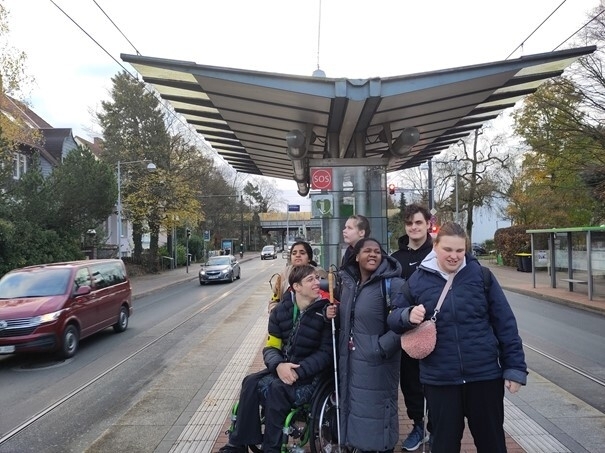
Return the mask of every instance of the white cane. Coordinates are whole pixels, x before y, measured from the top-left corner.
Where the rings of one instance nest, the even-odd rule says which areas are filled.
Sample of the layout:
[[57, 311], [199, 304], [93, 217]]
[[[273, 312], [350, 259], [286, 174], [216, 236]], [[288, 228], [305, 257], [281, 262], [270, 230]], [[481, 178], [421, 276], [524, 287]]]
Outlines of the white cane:
[[424, 406], [423, 427], [422, 448], [422, 453], [426, 452], [425, 448], [426, 444], [425, 440], [426, 438], [428, 420], [427, 403], [426, 398], [424, 398]]
[[[338, 451], [341, 452], [341, 438], [340, 419], [339, 398], [338, 375], [337, 347], [336, 336], [335, 318], [331, 318], [333, 353], [334, 370], [335, 392], [335, 405], [336, 411], [337, 431]], [[334, 304], [334, 277], [333, 272], [329, 272], [328, 276], [329, 296], [330, 304]]]

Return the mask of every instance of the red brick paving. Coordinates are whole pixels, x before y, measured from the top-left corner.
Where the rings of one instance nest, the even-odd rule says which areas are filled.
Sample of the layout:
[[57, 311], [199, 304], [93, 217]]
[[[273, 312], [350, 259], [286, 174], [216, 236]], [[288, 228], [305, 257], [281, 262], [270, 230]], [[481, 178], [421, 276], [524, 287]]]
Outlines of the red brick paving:
[[[407, 417], [402, 395], [400, 395], [399, 400], [400, 439], [403, 439], [412, 428], [413, 422]], [[225, 414], [225, 421], [224, 426], [213, 447], [212, 453], [218, 453], [219, 448], [226, 444], [228, 438], [225, 433], [229, 427], [230, 423], [230, 414]], [[474, 445], [472, 436], [467, 426], [461, 444], [461, 453], [476, 453], [476, 449]], [[513, 438], [506, 434], [507, 453], [525, 453], [525, 451]], [[252, 372], [262, 369], [264, 366], [260, 349], [249, 371]], [[400, 451], [400, 443], [396, 446], [395, 451]], [[422, 446], [414, 451], [422, 453]]]

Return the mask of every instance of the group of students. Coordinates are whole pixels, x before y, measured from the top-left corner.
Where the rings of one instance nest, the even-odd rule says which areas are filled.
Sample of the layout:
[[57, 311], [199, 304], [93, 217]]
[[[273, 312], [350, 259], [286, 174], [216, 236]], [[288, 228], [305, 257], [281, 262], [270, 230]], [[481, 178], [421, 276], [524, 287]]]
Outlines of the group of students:
[[[389, 256], [376, 239], [371, 238], [369, 220], [361, 215], [350, 216], [345, 225], [343, 239], [347, 246], [338, 274], [337, 304], [322, 290], [320, 281], [325, 272], [315, 266], [310, 245], [303, 241], [293, 244], [290, 253], [290, 264], [283, 273], [279, 302], [270, 304], [269, 333], [263, 353], [266, 369], [246, 377], [242, 385], [236, 425], [221, 453], [245, 453], [247, 444], [262, 444], [265, 453], [280, 452], [283, 421], [289, 409], [311, 394], [316, 375], [331, 368], [337, 355], [338, 396], [341, 446], [363, 452], [392, 452], [399, 441], [398, 395], [400, 386], [409, 418], [414, 422], [413, 429], [403, 441], [402, 449], [412, 451], [430, 439], [432, 453], [459, 452], [466, 419], [479, 453], [506, 453], [504, 429], [504, 388], [513, 393], [526, 383], [527, 367], [514, 315], [499, 284], [490, 272], [489, 285], [477, 259], [467, 251], [467, 237], [463, 227], [451, 221], [442, 225], [435, 239], [429, 234], [430, 214], [426, 208], [415, 204], [407, 206], [403, 215], [406, 234], [399, 239], [399, 250]], [[437, 318], [437, 343], [433, 352], [422, 360], [411, 359], [401, 348], [400, 336], [432, 316], [448, 277], [453, 281]], [[260, 403], [265, 406], [265, 428], [262, 436], [258, 409]]]

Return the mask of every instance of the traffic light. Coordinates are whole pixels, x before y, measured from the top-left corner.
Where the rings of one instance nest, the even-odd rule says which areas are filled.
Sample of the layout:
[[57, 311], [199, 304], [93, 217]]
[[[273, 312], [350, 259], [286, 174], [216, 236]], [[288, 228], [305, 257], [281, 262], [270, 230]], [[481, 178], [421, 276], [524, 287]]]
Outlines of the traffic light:
[[191, 230], [190, 228], [186, 228], [186, 237], [189, 238], [191, 237]]
[[394, 195], [396, 192], [396, 188], [395, 184], [391, 184], [393, 183], [389, 184], [388, 189], [390, 195]]

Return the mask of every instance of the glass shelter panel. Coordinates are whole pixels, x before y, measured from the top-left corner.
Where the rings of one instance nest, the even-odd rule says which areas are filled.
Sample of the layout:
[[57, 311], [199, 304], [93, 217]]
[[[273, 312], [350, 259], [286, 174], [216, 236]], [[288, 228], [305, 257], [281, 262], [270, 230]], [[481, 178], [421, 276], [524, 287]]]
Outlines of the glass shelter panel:
[[313, 246], [320, 265], [326, 269], [333, 265], [339, 267], [347, 246], [343, 241], [342, 231], [346, 221], [351, 215], [362, 215], [368, 218], [371, 231], [370, 236], [378, 240], [387, 251], [387, 221], [386, 166], [381, 163], [376, 165], [331, 167], [331, 188], [319, 191], [315, 190], [310, 193], [312, 213], [312, 218], [321, 220], [321, 235], [319, 243]]

